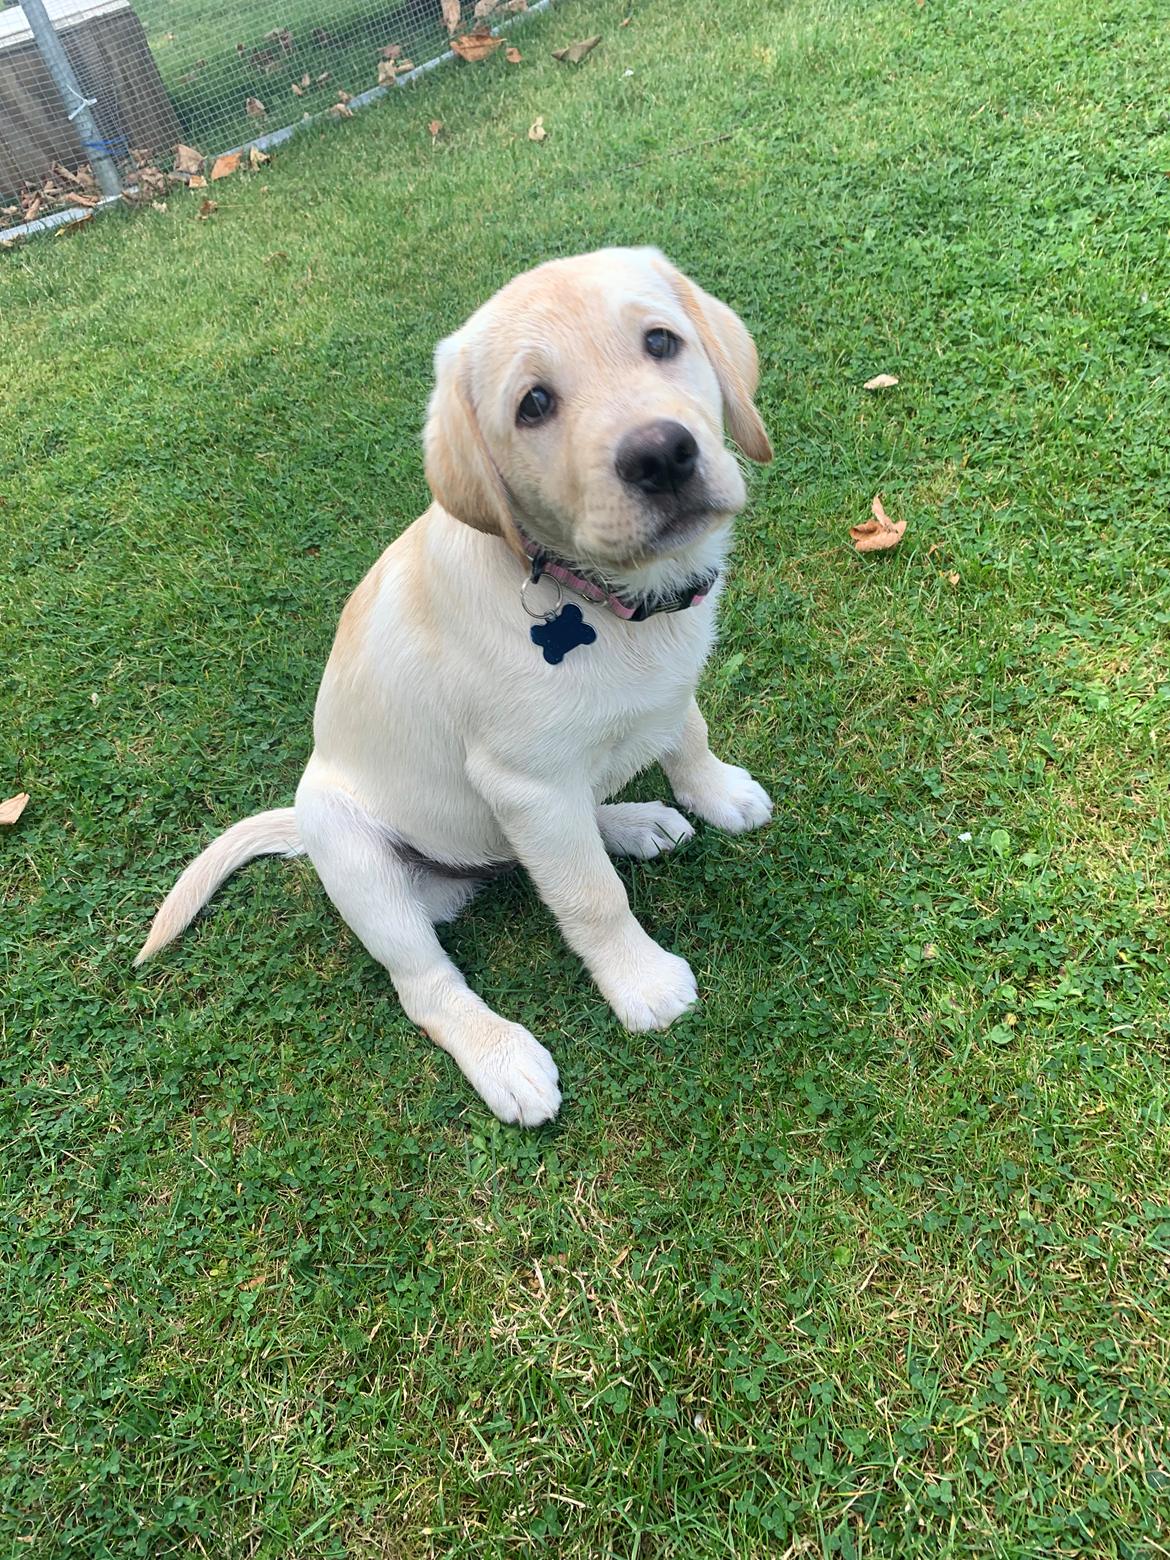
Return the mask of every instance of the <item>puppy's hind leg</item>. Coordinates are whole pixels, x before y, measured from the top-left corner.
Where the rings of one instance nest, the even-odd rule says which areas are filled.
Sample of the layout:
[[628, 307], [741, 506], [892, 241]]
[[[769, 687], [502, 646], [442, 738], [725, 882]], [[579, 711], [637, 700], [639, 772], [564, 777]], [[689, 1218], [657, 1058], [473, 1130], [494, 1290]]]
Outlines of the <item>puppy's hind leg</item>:
[[302, 782], [295, 805], [300, 836], [331, 900], [370, 954], [387, 968], [407, 1016], [453, 1058], [471, 1084], [499, 1119], [533, 1127], [554, 1117], [560, 1105], [557, 1068], [550, 1054], [526, 1029], [495, 1014], [468, 986], [439, 943], [431, 920], [454, 908], [445, 900], [440, 906], [433, 892], [395, 852], [393, 837], [346, 793], [334, 788]]

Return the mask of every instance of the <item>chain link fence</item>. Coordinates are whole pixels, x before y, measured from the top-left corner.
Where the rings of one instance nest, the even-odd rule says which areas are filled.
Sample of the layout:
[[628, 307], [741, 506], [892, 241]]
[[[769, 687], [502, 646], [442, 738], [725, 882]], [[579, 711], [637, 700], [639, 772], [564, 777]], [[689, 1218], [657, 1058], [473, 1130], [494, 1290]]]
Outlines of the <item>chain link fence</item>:
[[162, 194], [169, 179], [202, 177], [204, 159], [253, 141], [280, 140], [306, 117], [327, 113], [343, 118], [378, 89], [395, 85], [454, 45], [474, 59], [501, 41], [486, 42], [501, 22], [530, 7], [526, 0], [237, 0], [230, 6], [207, 0], [30, 0], [20, 5], [0, 0], [0, 240], [31, 223], [76, 220], [121, 191], [130, 199]]

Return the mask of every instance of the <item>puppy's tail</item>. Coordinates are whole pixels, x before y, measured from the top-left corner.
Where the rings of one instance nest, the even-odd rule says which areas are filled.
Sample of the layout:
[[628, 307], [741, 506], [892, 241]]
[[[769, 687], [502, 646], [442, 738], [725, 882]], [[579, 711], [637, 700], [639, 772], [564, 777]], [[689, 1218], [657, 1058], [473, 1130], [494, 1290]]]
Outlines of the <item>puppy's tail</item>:
[[296, 826], [294, 811], [291, 807], [266, 811], [236, 823], [204, 850], [183, 872], [157, 912], [146, 940], [134, 960], [135, 967], [140, 966], [182, 932], [228, 876], [254, 857], [267, 854], [300, 855], [305, 851]]

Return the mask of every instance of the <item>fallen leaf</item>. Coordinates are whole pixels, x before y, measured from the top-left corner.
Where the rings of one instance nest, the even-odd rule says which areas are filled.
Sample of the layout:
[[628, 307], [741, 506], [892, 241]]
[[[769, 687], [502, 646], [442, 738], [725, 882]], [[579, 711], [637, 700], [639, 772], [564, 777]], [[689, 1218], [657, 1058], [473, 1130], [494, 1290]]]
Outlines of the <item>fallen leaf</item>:
[[241, 159], [240, 152], [220, 155], [215, 161], [211, 169], [210, 178], [212, 182], [229, 176], [238, 169]]
[[319, 86], [324, 84], [331, 79], [331, 72], [327, 70], [320, 73], [316, 78], [316, 85]]
[[437, 120], [431, 120], [427, 127], [432, 139], [437, 139], [443, 128], [442, 123]]
[[500, 8], [504, 13], [517, 14], [528, 10], [528, 0], [505, 0]]
[[906, 528], [906, 521], [891, 521], [885, 511], [879, 495], [874, 497], [871, 507], [873, 518], [860, 525], [849, 528], [857, 552], [862, 553], [890, 549], [898, 544]]
[[177, 173], [199, 174], [203, 171], [205, 159], [202, 153], [191, 147], [178, 143], [175, 148], [174, 168]]
[[528, 131], [528, 139], [535, 142], [542, 142], [547, 136], [547, 132], [544, 127], [543, 116], [539, 116], [530, 127]]
[[188, 181], [188, 188], [195, 189], [207, 188], [207, 180], [201, 175], [195, 174]]
[[451, 46], [454, 53], [470, 62], [477, 62], [486, 58], [504, 43], [504, 39], [493, 35], [485, 31], [468, 34], [452, 40]]
[[957, 586], [960, 582], [960, 576], [958, 572], [954, 571], [949, 571], [945, 577], [952, 586]]
[[152, 209], [159, 212], [167, 212], [167, 202], [155, 200], [151, 202]]
[[473, 12], [474, 19], [485, 19], [498, 9], [499, 0], [476, 0]]
[[447, 30], [448, 34], [452, 34], [460, 24], [461, 16], [461, 7], [460, 0], [441, 0], [442, 18]]
[[863, 388], [868, 391], [874, 391], [893, 387], [899, 384], [899, 378], [885, 372], [870, 379], [864, 383]]
[[619, 26], [624, 27], [629, 26], [632, 20], [632, 16], [626, 16], [620, 20]]
[[254, 171], [264, 164], [270, 162], [270, 158], [268, 154], [263, 151], [258, 147], [253, 145], [248, 148], [248, 155], [250, 168]]
[[248, 115], [254, 117], [263, 117], [266, 113], [265, 105], [255, 97], [250, 96], [246, 99], [245, 106], [245, 110]]
[[403, 51], [403, 45], [395, 43], [384, 46], [380, 52], [380, 57], [385, 60], [392, 61], [398, 60], [402, 55]]
[[206, 197], [202, 202], [197, 217], [201, 220], [207, 220], [217, 211], [218, 207], [217, 202]]
[[343, 89], [338, 89], [338, 102], [343, 105], [348, 104], [353, 96]]
[[28, 793], [20, 792], [0, 803], [0, 825], [11, 825], [17, 822], [31, 798]]
[[254, 1291], [263, 1286], [267, 1282], [268, 1274], [258, 1274], [250, 1280], [240, 1283], [239, 1287], [241, 1291]]
[[24, 216], [26, 222], [30, 222], [35, 221], [41, 210], [42, 206], [42, 201], [39, 195], [33, 198], [25, 209]]
[[925, 960], [931, 960], [937, 957], [938, 951], [935, 944], [929, 942], [923, 945], [922, 951], [922, 955]]
[[328, 110], [329, 115], [338, 119], [354, 117], [353, 112], [349, 107], [347, 103], [340, 101], [330, 106]]
[[579, 41], [564, 49], [553, 51], [553, 58], [566, 63], [579, 64], [601, 41], [601, 35], [595, 35], [589, 38]]
[[513, 64], [521, 62], [522, 56], [519, 50], [513, 46], [506, 49], [505, 53], [505, 57], [508, 62]]
[[91, 195], [86, 195], [79, 192], [68, 192], [62, 198], [70, 204], [88, 209], [94, 208], [100, 204], [98, 197]]
[[378, 65], [378, 85], [388, 85], [393, 83], [398, 73], [397, 67], [393, 62], [385, 61], [380, 61]]
[[[153, 159], [151, 151], [145, 148], [136, 149], [132, 148], [129, 154], [138, 169], [151, 163]], [[76, 176], [57, 162], [52, 165], [53, 173], [71, 183], [76, 183]]]
[[294, 82], [290, 84], [292, 93], [298, 96], [298, 97], [303, 96], [304, 89], [299, 83]]

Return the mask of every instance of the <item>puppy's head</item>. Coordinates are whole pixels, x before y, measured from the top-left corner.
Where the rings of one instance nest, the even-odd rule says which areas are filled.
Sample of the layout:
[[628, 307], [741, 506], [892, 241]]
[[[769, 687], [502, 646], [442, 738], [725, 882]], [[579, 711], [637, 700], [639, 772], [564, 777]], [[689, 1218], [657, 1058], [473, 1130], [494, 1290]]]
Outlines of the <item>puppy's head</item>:
[[736, 459], [724, 444], [724, 427], [741, 452], [754, 461], [770, 461], [772, 449], [752, 399], [759, 378], [755, 345], [735, 312], [683, 276], [655, 249], [611, 249], [539, 266], [506, 286], [436, 350], [436, 381], [425, 433], [427, 478], [436, 499], [454, 517], [517, 544], [516, 525], [557, 555], [602, 568], [620, 569], [675, 555], [732, 517], [746, 502], [745, 486]]

